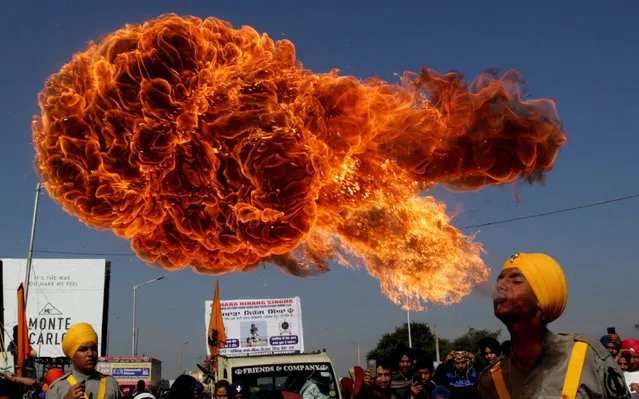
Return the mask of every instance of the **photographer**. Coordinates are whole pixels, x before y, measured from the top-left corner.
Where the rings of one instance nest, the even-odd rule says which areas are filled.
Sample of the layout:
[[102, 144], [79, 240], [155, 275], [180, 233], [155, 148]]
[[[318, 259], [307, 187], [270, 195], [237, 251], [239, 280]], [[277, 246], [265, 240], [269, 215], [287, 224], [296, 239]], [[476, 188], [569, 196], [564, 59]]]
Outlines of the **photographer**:
[[430, 399], [433, 398], [431, 394], [437, 385], [433, 382], [434, 366], [432, 360], [420, 359], [415, 366], [416, 372], [413, 377], [413, 381], [411, 386], [410, 399]]
[[478, 374], [475, 367], [475, 357], [470, 353], [466, 351], [452, 351], [447, 356], [444, 363], [437, 368], [435, 375], [435, 384], [446, 386], [450, 391], [453, 399], [473, 398], [475, 393], [476, 387], [478, 380]]
[[376, 375], [372, 376], [370, 371], [365, 371], [364, 382], [357, 396], [358, 399], [404, 399], [397, 396], [391, 388], [391, 382], [392, 364], [385, 359], [377, 360]]

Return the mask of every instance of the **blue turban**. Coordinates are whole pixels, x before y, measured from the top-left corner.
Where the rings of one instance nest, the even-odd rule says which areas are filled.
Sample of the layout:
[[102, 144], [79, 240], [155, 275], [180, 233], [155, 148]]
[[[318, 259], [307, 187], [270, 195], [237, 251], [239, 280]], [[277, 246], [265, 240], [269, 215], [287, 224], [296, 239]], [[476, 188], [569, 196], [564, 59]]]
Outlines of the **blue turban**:
[[621, 349], [621, 346], [613, 341], [610, 341], [608, 335], [605, 335], [601, 337], [600, 341], [604, 347], [606, 347], [611, 343], [613, 344], [615, 349], [618, 351]]

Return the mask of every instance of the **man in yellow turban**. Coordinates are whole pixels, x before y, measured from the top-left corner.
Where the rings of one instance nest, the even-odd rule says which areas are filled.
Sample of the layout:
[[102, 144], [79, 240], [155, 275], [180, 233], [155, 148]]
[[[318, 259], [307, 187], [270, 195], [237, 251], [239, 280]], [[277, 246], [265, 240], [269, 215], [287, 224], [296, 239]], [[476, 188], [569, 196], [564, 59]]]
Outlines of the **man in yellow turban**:
[[548, 255], [519, 253], [509, 258], [502, 267], [494, 294], [494, 315], [505, 324], [511, 336], [510, 348], [504, 353], [497, 363], [482, 373], [478, 386], [479, 397], [500, 399], [529, 398], [630, 398], [621, 371], [607, 350], [597, 341], [576, 334], [554, 334], [548, 330], [547, 325], [561, 316], [566, 306], [568, 295], [568, 287], [564, 273], [560, 265]]
[[104, 375], [95, 370], [98, 359], [98, 336], [92, 326], [86, 323], [79, 323], [72, 326], [63, 337], [62, 346], [64, 354], [72, 360], [74, 368], [72, 372], [67, 373], [51, 384], [46, 395], [46, 399], [118, 399], [122, 396], [117, 382], [113, 377]]

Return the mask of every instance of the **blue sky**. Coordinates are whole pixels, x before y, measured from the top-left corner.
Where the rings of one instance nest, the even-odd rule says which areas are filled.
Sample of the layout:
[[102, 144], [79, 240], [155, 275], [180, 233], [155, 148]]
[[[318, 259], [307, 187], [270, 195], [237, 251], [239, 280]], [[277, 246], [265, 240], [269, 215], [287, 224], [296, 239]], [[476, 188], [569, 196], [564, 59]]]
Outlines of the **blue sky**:
[[[0, 73], [0, 175], [4, 189], [0, 199], [0, 257], [26, 257], [36, 181], [30, 125], [33, 114], [39, 113], [36, 97], [46, 78], [92, 41], [128, 23], [138, 23], [167, 12], [224, 18], [235, 26], [250, 25], [276, 39], [287, 38], [295, 44], [298, 58], [315, 73], [335, 69], [362, 78], [377, 76], [395, 82], [394, 73], [418, 69], [423, 65], [442, 71], [454, 69], [471, 78], [491, 66], [520, 69], [533, 96], [553, 98], [570, 137], [544, 187], [519, 185], [522, 200], [516, 203], [511, 186], [488, 188], [472, 194], [454, 194], [437, 187], [433, 193], [451, 207], [464, 209], [454, 222], [460, 226], [525, 215], [639, 193], [637, 119], [639, 82], [633, 77], [639, 65], [637, 52], [639, 3], [630, 1], [604, 2], [394, 1], [173, 1], [5, 0], [0, 15], [1, 54]], [[494, 282], [500, 263], [514, 252], [548, 252], [562, 264], [569, 281], [570, 295], [565, 315], [551, 326], [555, 331], [577, 331], [599, 337], [612, 324], [625, 337], [639, 334], [632, 326], [639, 321], [639, 313], [632, 309], [636, 294], [638, 199], [611, 205], [480, 229], [477, 238], [484, 243]], [[363, 271], [336, 267], [323, 277], [301, 280], [291, 277], [268, 265], [253, 272], [219, 276], [222, 299], [301, 296], [307, 349], [326, 348], [342, 373], [356, 361], [354, 341], [361, 343], [363, 354], [373, 346], [380, 335], [405, 321], [406, 314], [381, 295], [378, 282]], [[178, 343], [191, 341], [184, 349], [184, 364], [193, 364], [205, 351], [203, 301], [212, 298], [215, 278], [183, 270], [138, 291], [139, 351], [163, 360], [165, 375], [175, 374]], [[93, 231], [66, 213], [45, 195], [41, 201], [35, 250], [117, 254], [130, 253], [128, 243], [107, 232]], [[106, 256], [112, 263], [109, 351], [113, 355], [127, 355], [130, 350], [132, 285], [164, 273], [130, 256]], [[412, 314], [412, 319], [438, 325], [442, 337], [456, 337], [468, 327], [502, 328], [493, 316], [490, 297], [475, 292], [459, 304]], [[38, 257], [57, 256], [39, 252]]]

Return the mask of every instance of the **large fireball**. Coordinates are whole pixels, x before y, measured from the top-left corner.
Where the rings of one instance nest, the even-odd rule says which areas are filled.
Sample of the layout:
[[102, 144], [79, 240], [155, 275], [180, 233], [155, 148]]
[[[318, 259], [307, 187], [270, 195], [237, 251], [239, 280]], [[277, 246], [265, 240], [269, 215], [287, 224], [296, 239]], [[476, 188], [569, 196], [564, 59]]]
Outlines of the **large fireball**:
[[49, 194], [66, 210], [93, 228], [110, 230], [131, 242], [133, 250], [143, 260], [173, 270], [191, 266], [200, 272], [214, 274], [251, 270], [266, 261], [277, 265], [290, 275], [305, 276], [328, 270], [327, 261], [363, 266], [380, 281], [383, 291], [395, 303], [418, 310], [427, 302], [445, 304], [457, 302], [490, 274], [480, 256], [482, 247], [452, 227], [443, 205], [422, 194], [436, 183], [457, 190], [472, 190], [522, 179], [537, 183], [551, 167], [566, 138], [551, 99], [521, 100], [519, 88], [522, 81], [517, 72], [483, 74], [468, 85], [457, 73], [440, 74], [429, 69], [403, 74], [401, 84], [389, 84], [377, 78], [364, 81], [337, 73], [314, 74], [296, 60], [294, 44], [286, 40], [275, 41], [247, 26], [237, 30], [224, 20], [166, 15], [139, 25], [129, 25], [93, 43], [49, 79], [38, 99], [42, 114], [32, 123], [37, 170]]

